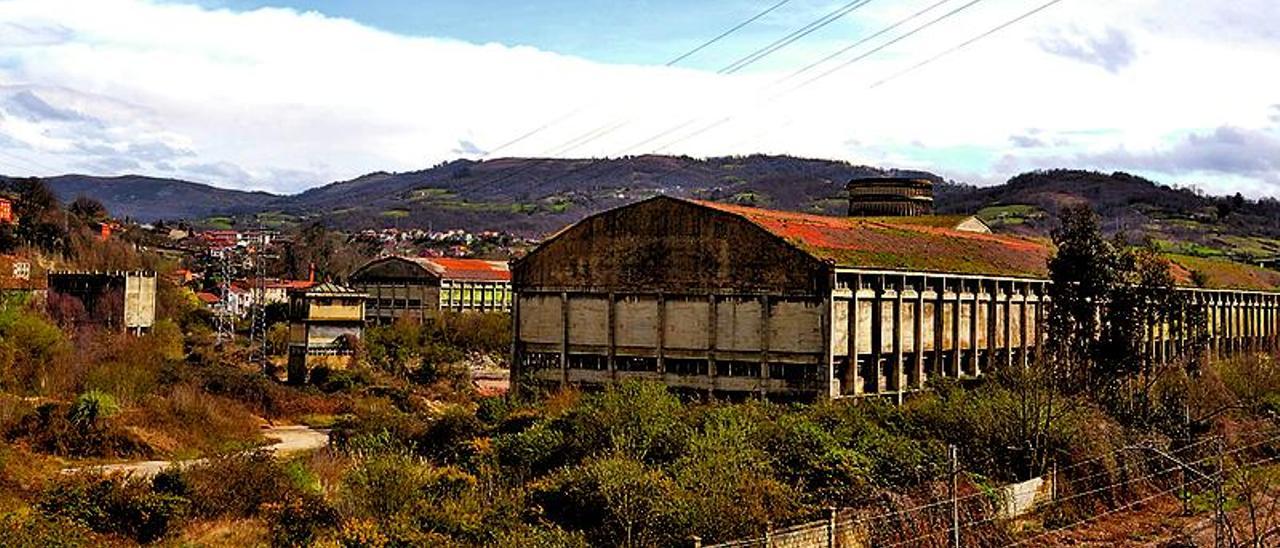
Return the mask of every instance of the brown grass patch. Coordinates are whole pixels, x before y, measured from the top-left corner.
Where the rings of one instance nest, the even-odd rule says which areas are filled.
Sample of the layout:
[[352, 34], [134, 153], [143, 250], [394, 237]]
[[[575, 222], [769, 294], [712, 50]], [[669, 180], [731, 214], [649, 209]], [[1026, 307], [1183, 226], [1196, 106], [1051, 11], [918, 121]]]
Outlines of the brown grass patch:
[[267, 526], [262, 519], [254, 519], [220, 519], [200, 521], [189, 524], [173, 540], [172, 545], [177, 546], [208, 547], [245, 547], [270, 546]]

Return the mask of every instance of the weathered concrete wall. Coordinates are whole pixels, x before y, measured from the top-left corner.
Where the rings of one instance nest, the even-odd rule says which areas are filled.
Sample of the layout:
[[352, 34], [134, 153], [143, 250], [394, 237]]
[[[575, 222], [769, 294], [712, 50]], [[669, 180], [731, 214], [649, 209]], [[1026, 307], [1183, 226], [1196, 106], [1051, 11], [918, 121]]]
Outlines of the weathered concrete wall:
[[[815, 258], [742, 218], [689, 202], [655, 199], [590, 217], [550, 239], [513, 267], [515, 292], [513, 360], [516, 375], [549, 382], [593, 384], [640, 377], [695, 390], [760, 393], [821, 398], [903, 394], [922, 389], [932, 377], [975, 378], [991, 368], [1030, 364], [1042, 342], [1048, 307], [1047, 280], [1007, 277], [838, 268]], [[1280, 294], [1187, 290], [1209, 315], [1212, 350], [1217, 356], [1278, 345]], [[1161, 360], [1175, 355], [1184, 342], [1172, 340], [1168, 326], [1150, 326], [1149, 351]]]
[[564, 230], [513, 265], [514, 287], [592, 291], [693, 293], [713, 291], [822, 293], [828, 280], [828, 266], [740, 217], [687, 202], [665, 199], [654, 199], [592, 216]]
[[125, 327], [130, 328], [149, 328], [154, 325], [156, 312], [157, 282], [154, 273], [130, 273], [126, 276], [125, 291], [124, 315]]
[[822, 397], [829, 393], [826, 324], [827, 301], [820, 298], [770, 295], [683, 295], [567, 292], [523, 292], [516, 303], [516, 369], [536, 381], [593, 384], [613, 382], [629, 378], [657, 380], [675, 387], [711, 392], [740, 392], [769, 393], [807, 398]]

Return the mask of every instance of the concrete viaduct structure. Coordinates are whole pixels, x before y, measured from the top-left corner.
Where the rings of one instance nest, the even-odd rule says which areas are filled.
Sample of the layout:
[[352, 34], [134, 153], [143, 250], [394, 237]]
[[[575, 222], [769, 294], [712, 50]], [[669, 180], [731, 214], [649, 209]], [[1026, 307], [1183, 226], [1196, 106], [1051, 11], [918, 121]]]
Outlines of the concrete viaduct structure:
[[[1045, 335], [1048, 247], [1043, 242], [955, 229], [964, 221], [940, 217], [831, 217], [658, 197], [595, 215], [565, 229], [513, 265], [514, 302], [513, 378], [537, 383], [594, 385], [630, 379], [656, 380], [677, 389], [723, 396], [761, 395], [783, 399], [815, 399], [901, 394], [921, 389], [931, 377], [974, 378], [996, 366], [1028, 363]], [[1208, 314], [1211, 350], [1219, 355], [1275, 347], [1280, 341], [1280, 273], [1228, 262], [1235, 274], [1244, 267], [1252, 289], [1184, 289]], [[1173, 357], [1182, 341], [1172, 340], [1166, 327], [1151, 326], [1148, 345], [1156, 358]], [[1213, 286], [1236, 280], [1215, 280], [1214, 272], [1201, 270]]]

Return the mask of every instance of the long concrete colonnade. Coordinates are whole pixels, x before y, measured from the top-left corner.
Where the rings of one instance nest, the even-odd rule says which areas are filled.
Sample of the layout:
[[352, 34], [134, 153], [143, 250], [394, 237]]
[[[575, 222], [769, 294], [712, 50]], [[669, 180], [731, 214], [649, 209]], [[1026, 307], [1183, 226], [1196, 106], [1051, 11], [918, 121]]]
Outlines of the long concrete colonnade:
[[[899, 395], [922, 389], [931, 377], [975, 378], [994, 367], [1029, 364], [1044, 340], [1049, 305], [1047, 279], [863, 270], [836, 268], [830, 275], [828, 292], [716, 292], [608, 291], [562, 288], [517, 289], [517, 305], [513, 311], [515, 371], [544, 383], [593, 385], [637, 378], [662, 382], [674, 388], [717, 394], [759, 394], [790, 398], [828, 398]], [[1183, 288], [1196, 305], [1205, 309], [1211, 355], [1221, 357], [1247, 351], [1273, 349], [1280, 343], [1280, 293]], [[1167, 324], [1148, 328], [1148, 353], [1159, 360], [1171, 359], [1185, 343]]]
[[[921, 389], [930, 377], [975, 378], [991, 367], [1003, 365], [1028, 365], [1043, 342], [1049, 305], [1048, 280], [844, 270], [837, 272], [837, 282], [833, 297], [833, 377], [839, 381], [831, 392], [840, 396], [898, 394]], [[1272, 292], [1180, 288], [1205, 314], [1210, 356], [1220, 358], [1247, 352], [1280, 349], [1280, 293]], [[1147, 353], [1162, 363], [1178, 355], [1188, 340], [1166, 323], [1147, 327]], [[851, 354], [857, 367], [849, 367]]]

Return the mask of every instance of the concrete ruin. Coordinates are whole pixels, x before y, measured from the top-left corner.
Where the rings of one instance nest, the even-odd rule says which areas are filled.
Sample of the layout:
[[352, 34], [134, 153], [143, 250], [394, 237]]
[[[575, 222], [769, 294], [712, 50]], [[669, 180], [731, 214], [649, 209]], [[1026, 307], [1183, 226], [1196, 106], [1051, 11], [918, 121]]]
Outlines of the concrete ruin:
[[[513, 379], [537, 383], [596, 385], [628, 379], [650, 379], [678, 389], [719, 395], [752, 394], [789, 399], [815, 399], [901, 394], [921, 389], [931, 377], [974, 378], [998, 364], [1027, 364], [1043, 340], [1047, 306], [1047, 260], [1051, 252], [1044, 242], [943, 227], [911, 217], [875, 219], [810, 215], [664, 197], [658, 197], [595, 215], [567, 228], [513, 264], [514, 305]], [[1270, 291], [1185, 289], [1208, 313], [1214, 353], [1275, 346], [1280, 325], [1280, 294]], [[1171, 357], [1180, 345], [1164, 326], [1151, 326], [1150, 349], [1156, 356]]]
[[59, 309], [55, 314], [76, 316], [69, 319], [79, 323], [104, 325], [113, 328], [123, 328], [135, 333], [140, 333], [154, 326], [156, 310], [156, 273], [149, 271], [53, 271], [48, 274], [48, 305]]

